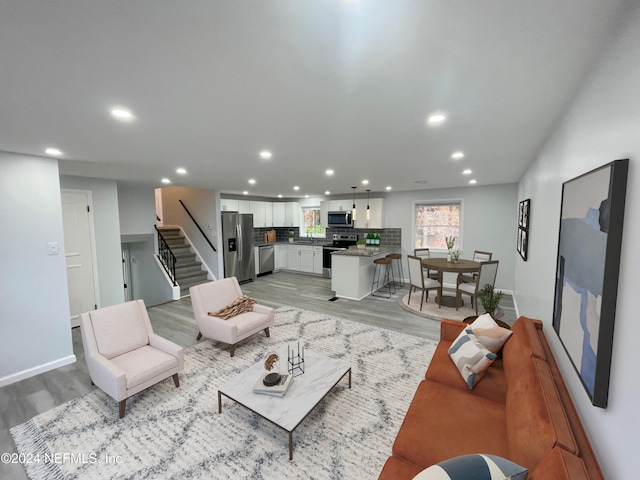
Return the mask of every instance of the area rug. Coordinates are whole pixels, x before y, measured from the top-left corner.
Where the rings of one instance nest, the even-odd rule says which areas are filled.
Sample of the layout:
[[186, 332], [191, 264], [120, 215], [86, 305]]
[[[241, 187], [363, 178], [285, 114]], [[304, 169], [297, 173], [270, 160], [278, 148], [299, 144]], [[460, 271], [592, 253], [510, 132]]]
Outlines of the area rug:
[[[206, 340], [185, 351], [185, 369], [180, 374], [181, 387], [176, 389], [170, 378], [129, 399], [125, 418], [119, 420], [117, 403], [99, 389], [35, 417], [11, 429], [19, 454], [32, 459], [24, 466], [31, 479], [125, 479], [203, 478], [212, 479], [245, 478], [283, 479], [287, 478], [342, 479], [377, 478], [386, 460], [414, 393], [427, 368], [436, 346], [432, 341], [322, 314], [283, 306], [277, 310], [270, 338], [258, 334], [239, 346], [233, 358], [217, 343]], [[270, 351], [299, 341], [307, 348], [328, 356], [344, 359], [351, 364], [353, 387], [349, 390], [346, 378], [339, 383], [293, 433], [293, 460], [289, 461], [287, 433], [230, 400], [224, 399], [222, 414], [218, 414], [216, 387], [257, 361], [263, 360]]]
[[[465, 299], [465, 305], [456, 310], [456, 308], [443, 306], [439, 309], [439, 305], [435, 302], [435, 292], [429, 292], [429, 298], [423, 302], [422, 310], [420, 310], [420, 292], [415, 292], [411, 294], [411, 301], [409, 304], [409, 294], [398, 297], [398, 302], [400, 306], [406, 310], [423, 317], [438, 320], [445, 318], [455, 320], [463, 320], [468, 317], [476, 315], [475, 308], [470, 308], [470, 302]], [[479, 314], [485, 313], [480, 307]]]

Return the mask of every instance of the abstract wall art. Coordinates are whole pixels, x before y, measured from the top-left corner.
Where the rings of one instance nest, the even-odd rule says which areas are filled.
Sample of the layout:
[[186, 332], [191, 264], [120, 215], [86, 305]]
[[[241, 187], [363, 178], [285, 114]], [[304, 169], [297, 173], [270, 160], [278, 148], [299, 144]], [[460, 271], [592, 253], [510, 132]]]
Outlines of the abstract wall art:
[[606, 409], [608, 398], [609, 382], [622, 237], [628, 166], [628, 160], [617, 160], [592, 171], [563, 183], [554, 301], [553, 326], [574, 366], [593, 405]]

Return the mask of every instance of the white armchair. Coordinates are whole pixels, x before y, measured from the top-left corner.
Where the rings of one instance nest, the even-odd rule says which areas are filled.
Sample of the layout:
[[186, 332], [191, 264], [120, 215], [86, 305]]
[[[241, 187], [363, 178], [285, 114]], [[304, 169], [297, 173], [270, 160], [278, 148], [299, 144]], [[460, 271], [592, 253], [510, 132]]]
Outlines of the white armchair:
[[119, 402], [119, 418], [125, 417], [126, 399], [167, 378], [172, 376], [176, 387], [179, 387], [178, 372], [184, 368], [184, 355], [181, 347], [157, 335], [153, 332], [145, 305], [142, 299], [95, 310], [80, 315], [80, 325], [85, 356], [90, 376], [93, 383]]
[[243, 294], [236, 277], [230, 277], [190, 287], [191, 298], [196, 322], [199, 329], [197, 340], [204, 336], [230, 345], [230, 356], [234, 356], [236, 343], [263, 330], [268, 338], [270, 336], [269, 327], [274, 323], [274, 309], [263, 305], [254, 304], [251, 311], [241, 313], [225, 320], [208, 314], [217, 312], [230, 304]]

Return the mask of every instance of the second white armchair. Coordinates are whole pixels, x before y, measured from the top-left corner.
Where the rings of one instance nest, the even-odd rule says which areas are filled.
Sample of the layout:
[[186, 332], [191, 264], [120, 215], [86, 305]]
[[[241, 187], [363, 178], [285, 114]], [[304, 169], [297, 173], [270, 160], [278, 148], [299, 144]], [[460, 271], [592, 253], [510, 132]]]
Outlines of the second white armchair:
[[209, 314], [217, 312], [229, 306], [243, 294], [236, 277], [232, 277], [214, 281], [199, 285], [190, 288], [191, 298], [196, 322], [199, 329], [197, 340], [204, 336], [230, 345], [230, 356], [234, 356], [236, 344], [240, 341], [263, 330], [268, 338], [270, 336], [269, 327], [274, 323], [274, 309], [263, 305], [254, 304], [251, 310], [225, 319]]

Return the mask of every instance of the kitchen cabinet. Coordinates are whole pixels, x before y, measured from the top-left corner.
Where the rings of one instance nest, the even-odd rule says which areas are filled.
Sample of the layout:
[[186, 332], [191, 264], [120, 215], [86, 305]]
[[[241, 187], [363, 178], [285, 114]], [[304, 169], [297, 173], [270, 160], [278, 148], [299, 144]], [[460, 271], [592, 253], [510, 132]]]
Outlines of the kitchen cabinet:
[[313, 247], [309, 246], [300, 246], [300, 271], [308, 273], [314, 273], [314, 254]]
[[297, 227], [300, 225], [300, 221], [301, 211], [299, 202], [285, 202], [285, 227]]
[[383, 223], [383, 219], [384, 199], [380, 198], [371, 198], [368, 202], [370, 209], [370, 218], [368, 221], [366, 216], [367, 206], [367, 199], [360, 199], [356, 200], [356, 205], [357, 213], [354, 228], [364, 228], [379, 229], [384, 228]]
[[288, 245], [287, 248], [288, 251], [287, 256], [287, 270], [299, 271], [301, 270], [301, 266], [300, 249], [295, 245]]
[[318, 274], [323, 274], [323, 248], [318, 246], [313, 246], [313, 273]]
[[238, 212], [239, 210], [239, 205], [238, 200], [230, 199], [221, 199], [221, 211], [229, 211]]
[[330, 201], [321, 201], [320, 204], [320, 225], [326, 229], [328, 226], [328, 214]]
[[348, 211], [352, 210], [353, 200], [344, 199], [340, 200], [329, 200], [329, 211]]
[[250, 201], [250, 211], [253, 215], [253, 222], [254, 228], [258, 228], [273, 227], [273, 217], [272, 206], [271, 202], [255, 201]]
[[255, 263], [254, 261], [255, 267], [255, 273], [256, 277], [258, 276], [259, 272], [259, 247], [255, 246], [257, 247], [254, 247], [254, 255]]
[[285, 213], [285, 202], [272, 202], [272, 212], [273, 224], [272, 222], [273, 227], [284, 227], [286, 222]]
[[277, 270], [284, 269], [288, 269], [288, 251], [289, 245], [283, 244], [275, 244], [275, 269]]
[[251, 213], [250, 205], [250, 201], [246, 200], [238, 200], [238, 212], [242, 214], [245, 213]]

